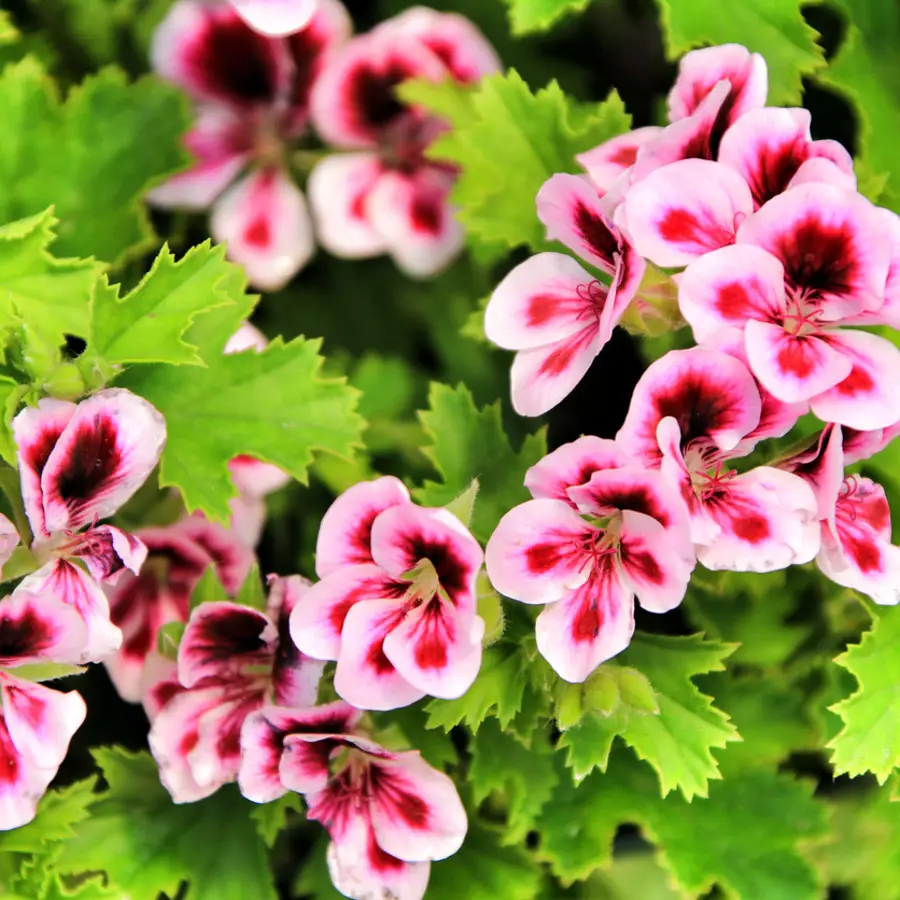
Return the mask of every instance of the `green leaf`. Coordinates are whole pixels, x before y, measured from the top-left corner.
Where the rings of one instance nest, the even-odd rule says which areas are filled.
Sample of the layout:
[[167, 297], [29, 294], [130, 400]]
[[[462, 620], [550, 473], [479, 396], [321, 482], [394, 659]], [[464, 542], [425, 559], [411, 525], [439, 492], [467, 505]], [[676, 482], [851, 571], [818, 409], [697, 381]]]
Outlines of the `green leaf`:
[[6, 376], [0, 376], [0, 458], [10, 466], [17, 467], [17, 449], [12, 430], [12, 421], [17, 413], [24, 394], [28, 390], [13, 379]]
[[257, 831], [267, 847], [271, 849], [274, 845], [278, 836], [285, 827], [292, 813], [301, 813], [303, 809], [302, 801], [299, 795], [291, 791], [276, 800], [256, 806], [252, 809], [250, 815], [256, 825]]
[[545, 31], [551, 28], [559, 19], [568, 14], [580, 12], [586, 9], [591, 0], [504, 0], [510, 6], [509, 15], [513, 34], [520, 35], [538, 31]]
[[492, 719], [481, 725], [470, 746], [472, 759], [468, 774], [476, 803], [480, 803], [496, 791], [506, 795], [506, 828], [501, 838], [502, 844], [516, 844], [524, 840], [545, 805], [550, 799], [559, 777], [546, 736], [541, 743], [535, 741], [527, 748], [514, 738], [502, 731], [498, 723]]
[[[457, 762], [457, 752], [449, 735], [440, 729], [428, 728], [426, 724], [426, 713], [423, 705], [419, 704], [379, 714], [377, 718], [379, 729], [376, 739], [383, 745], [396, 750], [417, 749], [428, 763], [438, 769], [442, 769]], [[390, 732], [383, 729], [390, 729], [398, 732], [392, 739]]]
[[243, 453], [276, 465], [305, 484], [314, 450], [326, 450], [348, 457], [359, 443], [362, 421], [354, 411], [356, 392], [341, 379], [324, 379], [319, 375], [322, 359], [317, 353], [321, 342], [300, 337], [286, 345], [277, 337], [262, 354], [251, 351], [206, 359], [209, 368], [179, 369], [167, 366], [142, 366], [129, 369], [118, 383], [145, 397], [165, 416], [168, 436], [160, 467], [160, 486], [178, 486], [189, 512], [199, 509], [211, 518], [224, 523], [229, 516], [228, 500], [237, 494], [228, 472], [228, 461]]
[[181, 168], [188, 160], [179, 140], [190, 122], [185, 99], [180, 90], [148, 76], [130, 85], [122, 72], [108, 68], [72, 89], [64, 102], [59, 102], [52, 82], [34, 59], [27, 58], [4, 69], [0, 83], [0, 179], [5, 188], [0, 196], [0, 222], [38, 213], [52, 204], [61, 222], [56, 253], [77, 256], [94, 255], [109, 262], [118, 262], [153, 245], [155, 238], [140, 198], [146, 187]]
[[900, 729], [897, 725], [900, 714], [900, 692], [896, 689], [900, 679], [900, 655], [896, 652], [900, 635], [900, 609], [869, 606], [873, 628], [864, 634], [859, 644], [851, 646], [834, 661], [853, 674], [859, 685], [854, 694], [829, 708], [843, 719], [844, 726], [828, 745], [832, 750], [832, 761], [837, 774], [847, 774], [853, 777], [871, 771], [882, 785], [900, 762]]
[[267, 597], [265, 588], [258, 563], [254, 562], [235, 599], [236, 603], [254, 608], [265, 613], [267, 607]]
[[164, 624], [159, 629], [157, 633], [157, 651], [166, 659], [173, 661], [177, 661], [178, 657], [178, 649], [186, 628], [185, 622], [173, 621]]
[[40, 683], [55, 680], [66, 677], [82, 674], [87, 671], [87, 667], [60, 663], [34, 663], [16, 667], [16, 677], [25, 680]]
[[503, 75], [489, 75], [474, 89], [462, 88], [449, 81], [438, 84], [415, 81], [406, 84], [399, 90], [404, 99], [424, 106], [449, 120], [453, 128], [430, 147], [431, 158], [450, 161], [462, 167], [462, 173], [454, 189], [453, 200], [459, 210], [458, 217], [471, 237], [487, 245], [510, 247], [525, 243], [539, 249], [544, 244], [544, 228], [535, 214], [534, 198], [542, 184], [554, 173], [580, 171], [574, 156], [630, 128], [630, 119], [615, 91], [602, 105], [583, 107], [564, 94], [555, 81], [535, 94], [513, 69]]
[[61, 789], [50, 791], [44, 795], [39, 804], [36, 817], [30, 823], [14, 830], [0, 832], [0, 852], [42, 853], [48, 844], [67, 840], [76, 834], [77, 826], [89, 817], [91, 808], [97, 797], [94, 793], [96, 779], [88, 778]]
[[5, 11], [0, 11], [0, 45], [13, 43], [19, 39], [20, 35], [18, 31], [13, 24], [9, 12]]
[[56, 863], [60, 873], [73, 874], [105, 870], [111, 883], [132, 900], [156, 900], [161, 891], [175, 898], [183, 879], [190, 884], [189, 900], [275, 900], [276, 894], [269, 871], [266, 849], [251, 818], [249, 805], [230, 785], [209, 798], [193, 804], [175, 805], [160, 783], [156, 764], [147, 753], [134, 754], [119, 748], [100, 748], [93, 752], [110, 788], [95, 801], [89, 818], [77, 824], [75, 836], [62, 845]]
[[842, 44], [827, 68], [818, 73], [817, 80], [845, 96], [853, 105], [858, 118], [861, 173], [871, 183], [881, 183], [873, 198], [900, 213], [900, 174], [897, 170], [896, 147], [891, 137], [900, 127], [900, 68], [897, 64], [896, 48], [900, 39], [900, 11], [891, 0], [831, 0], [848, 20]]
[[204, 571], [191, 594], [190, 603], [191, 612], [203, 603], [212, 602], [229, 601], [231, 598], [218, 578], [215, 565], [210, 564]]
[[205, 365], [197, 347], [185, 342], [184, 337], [197, 315], [214, 307], [234, 305], [233, 299], [220, 287], [232, 279], [231, 265], [225, 261], [225, 246], [212, 247], [208, 241], [190, 249], [178, 262], [166, 246], [162, 248], [149, 271], [134, 290], [120, 298], [118, 286], [110, 286], [103, 282], [97, 285], [93, 297], [89, 349], [107, 364], [158, 363]]
[[801, 11], [802, 0], [746, 0], [738, 4], [724, 4], [717, 0], [658, 0], [667, 54], [672, 61], [694, 47], [707, 44], [739, 43], [764, 56], [768, 65], [769, 81], [768, 104], [800, 106], [802, 98], [802, 77], [823, 68], [825, 64], [824, 53], [816, 42], [817, 34], [804, 20]]
[[519, 451], [513, 450], [503, 430], [499, 402], [478, 410], [468, 389], [463, 384], [454, 389], [434, 382], [429, 393], [429, 409], [418, 415], [432, 444], [423, 449], [442, 477], [442, 483], [428, 481], [416, 493], [417, 500], [424, 505], [445, 506], [466, 491], [477, 478], [480, 487], [474, 507], [470, 528], [475, 537], [483, 542], [487, 540], [501, 517], [510, 509], [530, 496], [524, 487], [524, 473], [546, 454], [546, 439], [544, 430], [528, 436]]

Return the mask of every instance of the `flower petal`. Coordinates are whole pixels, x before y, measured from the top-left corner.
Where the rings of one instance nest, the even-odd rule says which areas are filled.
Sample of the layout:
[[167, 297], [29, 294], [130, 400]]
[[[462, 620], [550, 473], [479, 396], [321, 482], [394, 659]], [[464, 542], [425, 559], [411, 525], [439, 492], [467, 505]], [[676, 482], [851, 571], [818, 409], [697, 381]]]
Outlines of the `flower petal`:
[[9, 668], [25, 664], [46, 661], [72, 664], [80, 662], [87, 635], [86, 627], [81, 617], [73, 607], [48, 594], [37, 594], [20, 585], [15, 591], [0, 602], [0, 667]]
[[20, 543], [20, 538], [15, 524], [0, 512], [0, 569], [8, 561], [16, 547]]
[[271, 36], [284, 36], [303, 29], [310, 21], [314, 14], [319, 0], [228, 0], [241, 17], [254, 31]]
[[216, 242], [227, 243], [229, 258], [243, 265], [251, 283], [262, 290], [275, 291], [285, 286], [311, 259], [315, 248], [312, 224], [303, 194], [292, 180], [279, 168], [271, 167], [256, 170], [234, 185], [216, 201], [210, 221], [210, 230]]
[[844, 478], [844, 459], [841, 427], [829, 424], [823, 430], [814, 446], [781, 462], [778, 467], [799, 476], [810, 485], [816, 497], [818, 510], [817, 515], [819, 520], [831, 519], [834, 515], [837, 502]]
[[96, 581], [114, 584], [126, 570], [138, 574], [148, 554], [147, 548], [139, 538], [111, 526], [104, 525], [95, 527], [76, 535], [60, 547], [67, 556], [80, 558], [85, 564], [90, 574]]
[[599, 190], [604, 193], [609, 191], [621, 174], [634, 164], [639, 150], [661, 133], [662, 128], [655, 126], [645, 126], [612, 138], [595, 148], [577, 155], [576, 160], [586, 171]]

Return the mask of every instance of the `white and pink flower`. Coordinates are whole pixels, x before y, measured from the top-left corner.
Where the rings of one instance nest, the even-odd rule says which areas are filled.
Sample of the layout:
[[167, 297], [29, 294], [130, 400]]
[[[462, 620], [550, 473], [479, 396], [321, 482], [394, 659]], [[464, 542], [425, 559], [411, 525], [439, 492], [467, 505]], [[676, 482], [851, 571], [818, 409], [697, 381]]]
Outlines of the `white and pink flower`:
[[321, 580], [304, 594], [291, 616], [291, 633], [299, 649], [315, 659], [336, 660], [335, 689], [340, 696], [359, 708], [384, 710], [405, 706], [428, 694], [447, 699], [459, 697], [470, 687], [480, 668], [485, 623], [476, 611], [475, 581], [483, 560], [481, 548], [462, 523], [446, 509], [426, 509], [413, 504], [403, 483], [390, 476], [352, 486], [333, 503], [322, 521], [317, 541], [316, 568]]
[[259, 33], [275, 37], [288, 35], [301, 30], [309, 24], [316, 11], [319, 0], [229, 0], [232, 6], [250, 27]]

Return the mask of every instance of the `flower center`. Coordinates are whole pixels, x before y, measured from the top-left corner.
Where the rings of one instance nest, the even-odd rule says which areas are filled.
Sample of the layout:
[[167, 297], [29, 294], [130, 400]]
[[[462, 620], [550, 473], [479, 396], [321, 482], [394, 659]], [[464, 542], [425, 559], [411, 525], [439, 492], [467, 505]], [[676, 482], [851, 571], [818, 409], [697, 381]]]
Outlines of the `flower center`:
[[786, 332], [793, 337], [803, 337], [821, 332], [820, 320], [823, 313], [808, 291], [804, 290], [789, 293], [787, 307], [787, 311], [783, 317], [782, 324]]
[[590, 315], [595, 315], [599, 316], [602, 312], [608, 297], [608, 288], [597, 279], [585, 284], [579, 284], [576, 289], [576, 294], [583, 302], [586, 306], [578, 313], [579, 318]]
[[415, 608], [430, 600], [436, 596], [440, 588], [440, 580], [434, 564], [428, 558], [423, 558], [410, 570], [400, 578], [410, 582], [404, 597], [407, 610]]

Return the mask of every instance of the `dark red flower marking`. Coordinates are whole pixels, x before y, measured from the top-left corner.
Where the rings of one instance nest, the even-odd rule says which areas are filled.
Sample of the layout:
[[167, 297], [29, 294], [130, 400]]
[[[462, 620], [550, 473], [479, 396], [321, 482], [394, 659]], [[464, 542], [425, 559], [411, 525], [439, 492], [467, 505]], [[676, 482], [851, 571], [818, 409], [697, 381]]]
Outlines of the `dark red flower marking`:
[[782, 235], [771, 249], [784, 265], [786, 284], [790, 291], [807, 293], [814, 296], [829, 292], [839, 294], [850, 292], [860, 269], [860, 263], [856, 254], [852, 229], [846, 224], [833, 226], [823, 223], [815, 213], [810, 213], [805, 219], [794, 224]]
[[16, 783], [19, 777], [19, 753], [13, 743], [4, 719], [0, 717], [0, 781], [11, 785]]
[[111, 487], [122, 478], [122, 457], [118, 444], [118, 425], [109, 415], [99, 414], [93, 421], [80, 423], [71, 445], [69, 457], [60, 473], [57, 489], [60, 497], [74, 515], [84, 503], [102, 491]]
[[54, 641], [55, 633], [49, 623], [39, 617], [31, 607], [26, 607], [20, 617], [14, 618], [8, 615], [0, 618], [0, 665], [9, 665], [24, 657], [38, 655]]
[[429, 808], [425, 802], [406, 788], [404, 779], [387, 767], [372, 764], [369, 769], [370, 795], [384, 808], [412, 828], [419, 830], [428, 829], [430, 822]]
[[607, 223], [596, 211], [591, 209], [580, 202], [576, 202], [574, 213], [575, 225], [576, 229], [595, 254], [608, 263], [611, 269], [615, 264], [615, 257], [620, 251], [620, 242]]
[[268, 247], [271, 243], [272, 238], [270, 225], [268, 219], [264, 216], [260, 215], [251, 221], [246, 228], [244, 234], [244, 239], [247, 244], [262, 249]]
[[557, 565], [562, 560], [562, 554], [559, 545], [555, 543], [533, 545], [527, 548], [525, 553], [526, 565], [533, 574], [543, 574]]

